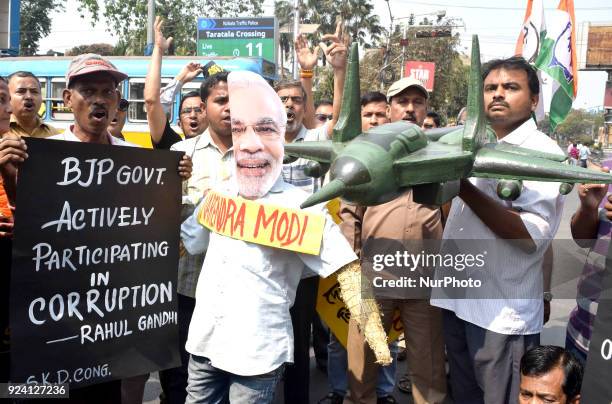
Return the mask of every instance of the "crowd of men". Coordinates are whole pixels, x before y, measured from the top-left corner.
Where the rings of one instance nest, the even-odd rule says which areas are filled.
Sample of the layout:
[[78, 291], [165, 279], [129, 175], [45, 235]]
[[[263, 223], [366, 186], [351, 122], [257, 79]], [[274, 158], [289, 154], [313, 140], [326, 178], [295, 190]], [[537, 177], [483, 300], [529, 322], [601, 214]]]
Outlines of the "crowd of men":
[[[196, 221], [200, 204], [209, 190], [221, 190], [250, 200], [296, 208], [326, 180], [306, 176], [307, 159], [283, 164], [283, 143], [329, 139], [340, 113], [347, 62], [347, 48], [341, 27], [333, 34], [324, 36], [323, 52], [334, 73], [334, 99], [313, 104], [313, 74], [319, 56], [301, 36], [296, 43], [296, 56], [300, 66], [300, 81], [280, 81], [272, 87], [254, 73], [222, 71], [217, 65], [188, 63], [170, 83], [161, 88], [161, 59], [171, 43], [164, 37], [162, 20], [155, 21], [155, 41], [144, 92], [150, 136], [155, 148], [181, 151], [185, 155], [178, 168], [183, 178], [181, 239], [185, 249], [178, 264], [178, 320], [181, 367], [159, 371], [164, 403], [272, 403], [278, 382], [283, 379], [285, 403], [309, 403], [310, 343], [312, 337], [320, 366], [327, 373], [331, 390], [321, 403], [393, 403], [398, 345], [391, 344], [394, 361], [388, 368], [377, 365], [361, 326], [351, 318], [346, 349], [321, 321], [315, 309], [319, 276], [327, 276], [355, 262], [372, 240], [497, 240], [499, 250], [489, 265], [498, 290], [526, 287], [539, 290], [540, 299], [447, 299], [435, 295], [430, 299], [378, 298], [384, 326], [389, 329], [393, 311], [398, 309], [403, 326], [408, 373], [400, 379], [416, 403], [579, 403], [580, 385], [597, 303], [597, 297], [573, 310], [568, 329], [566, 349], [539, 345], [545, 307], [551, 297], [542, 280], [546, 254], [559, 227], [564, 202], [557, 185], [524, 180], [522, 196], [511, 203], [498, 199], [494, 179], [462, 179], [459, 195], [446, 207], [417, 204], [410, 189], [390, 202], [376, 206], [358, 206], [342, 203], [338, 214], [342, 220], [338, 227], [327, 213], [320, 254], [310, 257], [248, 243], [208, 231]], [[128, 105], [116, 88], [127, 76], [98, 54], [77, 55], [68, 68], [63, 101], [74, 112], [74, 124], [62, 133], [42, 121], [38, 114], [42, 100], [40, 81], [29, 72], [16, 72], [0, 82], [0, 167], [3, 183], [0, 204], [2, 307], [8, 308], [10, 253], [19, 165], [28, 157], [25, 136], [133, 147], [120, 138]], [[515, 57], [488, 62], [483, 71], [486, 117], [500, 142], [556, 154], [564, 154], [555, 141], [539, 131], [531, 117], [537, 106], [539, 90], [537, 74], [524, 59]], [[391, 122], [405, 120], [425, 129], [441, 127], [441, 116], [428, 109], [429, 92], [415, 78], [407, 77], [394, 82], [385, 93], [367, 92], [361, 98], [362, 131]], [[586, 248], [610, 234], [611, 201], [597, 209], [607, 194], [607, 185], [579, 185], [580, 205], [571, 222], [572, 235]], [[148, 374], [71, 391], [71, 402], [141, 403]], [[181, 95], [179, 107], [179, 135], [171, 125], [166, 114], [183, 85], [201, 75], [205, 76], [198, 91]], [[8, 380], [8, 309], [2, 312], [1, 381]], [[578, 289], [601, 274], [603, 256], [588, 255], [597, 262], [587, 265]], [[456, 120], [461, 124], [466, 118], [463, 109]]]

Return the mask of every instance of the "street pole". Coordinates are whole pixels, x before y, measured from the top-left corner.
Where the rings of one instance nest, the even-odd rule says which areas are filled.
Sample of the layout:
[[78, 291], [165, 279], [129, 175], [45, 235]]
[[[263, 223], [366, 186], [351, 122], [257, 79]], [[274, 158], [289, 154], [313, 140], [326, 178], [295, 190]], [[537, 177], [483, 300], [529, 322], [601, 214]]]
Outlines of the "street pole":
[[147, 22], [147, 43], [144, 52], [144, 56], [150, 56], [152, 53], [154, 42], [154, 35], [153, 30], [154, 32], [155, 8], [155, 0], [148, 0], [148, 6], [147, 4], [148, 9]]
[[[608, 100], [604, 98], [604, 143], [605, 147], [610, 147], [610, 136], [612, 136], [612, 109], [608, 108], [611, 105], [606, 105]], [[607, 79], [606, 88], [612, 87], [612, 70], [607, 70], [608, 77]]]
[[[389, 0], [385, 0], [387, 4], [390, 18], [390, 25], [385, 52], [385, 54], [383, 62], [383, 68], [387, 66], [389, 60], [390, 44], [391, 38], [393, 31], [393, 17], [390, 6]], [[381, 77], [380, 87], [380, 91], [383, 92], [384, 88], [384, 84], [382, 79]]]
[[[294, 13], [293, 30], [294, 36], [293, 34], [294, 45], [299, 35], [299, 23], [300, 19], [299, 4], [299, 0], [294, 0]], [[293, 80], [299, 80], [298, 63], [295, 50], [295, 44], [294, 46], [293, 57]]]
[[402, 53], [401, 58], [400, 74], [400, 78], [404, 77], [405, 57], [406, 52], [407, 32], [407, 27], [404, 23], [403, 30]]

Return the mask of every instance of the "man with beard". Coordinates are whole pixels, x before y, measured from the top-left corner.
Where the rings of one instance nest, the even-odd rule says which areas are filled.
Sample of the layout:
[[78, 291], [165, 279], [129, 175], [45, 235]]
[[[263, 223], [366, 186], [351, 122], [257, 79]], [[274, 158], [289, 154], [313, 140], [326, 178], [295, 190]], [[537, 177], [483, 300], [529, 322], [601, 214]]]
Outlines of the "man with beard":
[[[195, 254], [207, 250], [196, 293], [196, 305], [191, 324], [186, 348], [191, 354], [187, 403], [205, 403], [229, 401], [233, 403], [272, 403], [276, 385], [283, 372], [284, 364], [293, 361], [293, 336], [289, 313], [303, 269], [307, 266], [320, 276], [326, 276], [357, 259], [328, 214], [325, 219], [321, 248], [318, 255], [305, 254], [244, 241], [207, 230], [197, 220], [203, 204], [181, 227], [181, 237], [188, 252]], [[231, 72], [228, 77], [232, 118], [232, 133], [235, 156], [235, 175], [228, 181], [214, 189], [232, 197], [238, 196], [265, 205], [274, 205], [297, 210], [308, 194], [283, 180], [281, 173], [284, 150], [286, 116], [281, 101], [264, 79], [251, 72]], [[313, 207], [310, 212], [325, 213], [324, 206]]]
[[[177, 93], [179, 93], [183, 85], [191, 81], [201, 73], [203, 68], [199, 63], [191, 62], [184, 66], [177, 76], [160, 92], [162, 56], [172, 42], [172, 38], [165, 39], [162, 32], [163, 21], [160, 17], [156, 17], [154, 28], [155, 36], [155, 43], [148, 72], [145, 80], [144, 97], [151, 139], [154, 147], [158, 149], [169, 149], [173, 144], [183, 140], [172, 128], [168, 119], [167, 115]], [[207, 118], [203, 102], [198, 92], [192, 91], [182, 96], [179, 107], [179, 118], [178, 125], [187, 140], [203, 133], [207, 127]]]
[[[181, 84], [192, 80], [203, 70], [198, 63], [188, 63], [175, 80], [160, 93], [161, 60], [170, 43], [162, 34], [163, 22], [158, 16], [154, 27], [155, 39], [151, 65], [145, 82], [145, 99], [147, 103], [148, 118], [153, 142], [159, 137], [159, 141], [155, 147], [181, 151], [191, 156], [193, 163], [193, 176], [183, 184], [182, 215], [183, 220], [192, 214], [194, 209], [208, 190], [217, 183], [228, 179], [232, 171], [231, 129], [229, 115], [229, 100], [227, 92], [227, 72], [221, 72], [209, 76], [201, 85], [200, 92], [190, 92], [183, 96], [180, 107], [180, 125], [185, 135], [184, 141], [171, 129], [163, 108], [164, 99], [170, 105]], [[171, 404], [185, 403], [189, 355], [185, 349], [189, 324], [194, 310], [196, 285], [204, 259], [204, 253], [192, 255], [186, 252], [179, 260], [177, 285], [178, 301], [179, 345], [182, 363], [180, 367], [160, 371], [160, 382], [166, 403]]]
[[[96, 54], [84, 54], [76, 57], [71, 61], [66, 76], [66, 88], [63, 93], [63, 103], [73, 111], [75, 122], [61, 134], [50, 137], [50, 139], [112, 145], [137, 147], [110, 135], [109, 126], [116, 113], [120, 96], [116, 86], [128, 76], [118, 70], [111, 62]], [[128, 379], [137, 381], [137, 388], [131, 389], [127, 397], [123, 396], [122, 381], [118, 380], [76, 390], [70, 392], [70, 399], [62, 402], [79, 403], [111, 403], [141, 401], [147, 375]], [[0, 161], [0, 168], [10, 200], [14, 203], [17, 183], [17, 164], [27, 158], [25, 143], [14, 134], [6, 134], [0, 143], [0, 156], [4, 150], [9, 152], [6, 162]], [[189, 156], [185, 155], [179, 164], [178, 172], [185, 179], [190, 177], [192, 164]]]
[[9, 132], [21, 136], [29, 137], [44, 138], [55, 135], [59, 133], [56, 129], [42, 121], [38, 114], [42, 103], [42, 98], [40, 81], [31, 72], [23, 71], [18, 71], [8, 76], [9, 89], [11, 97], [11, 101], [12, 113]]
[[[564, 198], [559, 192], [559, 183], [523, 181], [521, 194], [515, 201], [501, 200], [496, 191], [497, 179], [471, 178], [461, 181], [459, 195], [453, 199], [449, 216], [444, 229], [443, 246], [455, 244], [451, 240], [471, 240], [480, 247], [484, 244], [494, 245], [494, 251], [489, 251], [485, 265], [480, 269], [488, 274], [478, 292], [466, 287], [461, 299], [451, 299], [452, 291], [445, 288], [435, 289], [430, 303], [443, 309], [444, 333], [450, 372], [450, 381], [455, 402], [498, 404], [515, 402], [519, 394], [519, 365], [523, 353], [538, 345], [544, 316], [542, 267], [545, 253], [556, 233], [561, 219]], [[521, 56], [490, 61], [483, 66], [484, 103], [486, 115], [499, 143], [506, 143], [543, 152], [565, 156], [557, 143], [538, 130], [531, 116], [538, 104], [539, 80], [535, 70]], [[436, 278], [443, 275], [436, 270]]]
[[[370, 207], [341, 204], [340, 216], [344, 220], [340, 225], [343, 233], [362, 260], [369, 260], [389, 240], [395, 242], [391, 248], [396, 249], [401, 247], [414, 254], [418, 254], [429, 245], [426, 240], [440, 240], [442, 233], [441, 210], [434, 206], [418, 204], [413, 201], [412, 190], [408, 190], [392, 201], [379, 205]], [[440, 309], [431, 306], [425, 298], [409, 298], [396, 294], [384, 294], [385, 290], [374, 290], [382, 310], [384, 329], [389, 329], [395, 308], [399, 310], [405, 336], [409, 378], [414, 402], [418, 404], [441, 404], [446, 398], [446, 375], [444, 365], [444, 343], [442, 333], [442, 317]], [[347, 344], [349, 393], [344, 402], [362, 404], [387, 403], [396, 401], [390, 395], [377, 398], [376, 387], [379, 366], [374, 362], [374, 354], [366, 342], [363, 330], [351, 318]], [[392, 84], [387, 93], [390, 122], [406, 120], [420, 127], [426, 117], [428, 93], [419, 80], [409, 77], [398, 80]], [[366, 256], [362, 255], [364, 251], [370, 251]]]

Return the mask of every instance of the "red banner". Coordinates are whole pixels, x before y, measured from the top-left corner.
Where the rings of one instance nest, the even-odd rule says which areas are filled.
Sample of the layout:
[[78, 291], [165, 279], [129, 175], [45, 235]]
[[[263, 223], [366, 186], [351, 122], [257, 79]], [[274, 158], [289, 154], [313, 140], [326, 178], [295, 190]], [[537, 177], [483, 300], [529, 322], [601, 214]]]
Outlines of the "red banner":
[[434, 83], [435, 63], [431, 62], [415, 61], [407, 61], [405, 67], [404, 72], [404, 76], [408, 77], [411, 76], [421, 81], [424, 86], [429, 92], [433, 91]]
[[607, 81], [606, 84], [606, 88], [604, 100], [604, 108], [608, 109], [612, 109], [612, 81]]

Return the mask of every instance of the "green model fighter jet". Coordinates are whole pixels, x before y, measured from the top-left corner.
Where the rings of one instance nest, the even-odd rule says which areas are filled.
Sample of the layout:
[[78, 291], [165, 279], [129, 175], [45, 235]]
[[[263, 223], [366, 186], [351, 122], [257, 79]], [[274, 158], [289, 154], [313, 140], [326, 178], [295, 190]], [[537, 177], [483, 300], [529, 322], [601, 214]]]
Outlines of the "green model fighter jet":
[[364, 133], [361, 129], [358, 45], [353, 44], [350, 52], [347, 79], [345, 83], [342, 110], [331, 141], [285, 144], [285, 155], [294, 158], [302, 157], [313, 161], [307, 167], [307, 174], [319, 178], [329, 169], [331, 181], [308, 198], [301, 206], [308, 207], [338, 197], [356, 204], [369, 206], [388, 202], [409, 188], [413, 189], [415, 202], [439, 205], [448, 201], [458, 194], [460, 179], [472, 177], [496, 178], [500, 180], [497, 189], [498, 197], [512, 201], [520, 196], [523, 180], [561, 182], [560, 193], [566, 194], [571, 191], [574, 183], [612, 183], [611, 174], [563, 164], [565, 156], [540, 152], [504, 143], [497, 143], [495, 133], [488, 127], [484, 110], [483, 88], [478, 37], [473, 36], [468, 99], [468, 114], [465, 127], [435, 129], [425, 132], [417, 125], [401, 121], [375, 127]]

